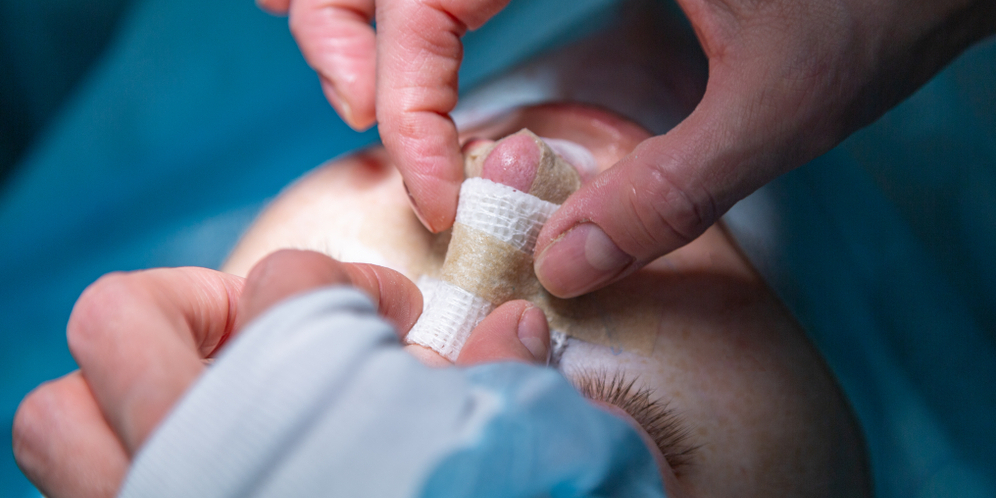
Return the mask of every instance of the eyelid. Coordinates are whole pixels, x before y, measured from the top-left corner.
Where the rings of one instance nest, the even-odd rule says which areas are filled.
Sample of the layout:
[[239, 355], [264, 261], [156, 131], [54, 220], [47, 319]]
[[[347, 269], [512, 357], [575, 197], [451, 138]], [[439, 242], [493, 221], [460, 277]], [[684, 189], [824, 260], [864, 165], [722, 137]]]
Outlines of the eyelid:
[[692, 463], [695, 451], [699, 446], [690, 443], [691, 433], [687, 428], [687, 424], [676, 411], [670, 408], [668, 400], [652, 399], [650, 390], [636, 387], [636, 378], [627, 380], [623, 372], [617, 370], [610, 376], [604, 371], [594, 371], [582, 370], [577, 372], [572, 372], [568, 377], [580, 393], [589, 399], [613, 405], [628, 413], [650, 436], [660, 450], [668, 464], [677, 476]]

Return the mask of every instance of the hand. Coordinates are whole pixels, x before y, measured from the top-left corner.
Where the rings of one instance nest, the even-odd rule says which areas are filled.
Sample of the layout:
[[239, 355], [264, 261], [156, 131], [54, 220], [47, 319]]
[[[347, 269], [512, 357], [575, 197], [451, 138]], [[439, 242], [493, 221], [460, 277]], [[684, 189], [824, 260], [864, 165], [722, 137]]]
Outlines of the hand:
[[[575, 194], [546, 226], [538, 242], [536, 271], [545, 287], [560, 298], [578, 295], [611, 283], [698, 236], [736, 202], [774, 178], [823, 153], [909, 95], [969, 45], [996, 29], [996, 4], [987, 0], [679, 0], [709, 60], [709, 79], [703, 99], [692, 114], [668, 134], [647, 140], [621, 162]], [[442, 1], [382, 0], [374, 6], [374, 0], [258, 0], [263, 7], [276, 12], [290, 11], [290, 26], [308, 62], [318, 71], [330, 102], [351, 126], [364, 129], [379, 119], [382, 139], [403, 175], [418, 216], [433, 232], [448, 228], [453, 221], [461, 169], [454, 127], [448, 115], [457, 101], [457, 71], [461, 57], [460, 35], [483, 24], [506, 4], [508, 0]], [[368, 22], [376, 16], [378, 37]]]
[[[368, 295], [378, 307], [378, 313], [403, 333], [410, 329], [422, 310], [421, 293], [407, 278], [389, 269], [370, 265], [340, 263], [315, 252], [286, 250], [274, 253], [257, 264], [245, 279], [202, 268], [160, 269], [105, 276], [89, 287], [77, 301], [67, 327], [69, 347], [81, 370], [38, 387], [23, 400], [15, 417], [13, 432], [14, 455], [26, 476], [48, 497], [108, 497], [116, 494], [132, 458], [167, 412], [205, 368], [205, 358], [210, 358], [248, 322], [281, 300], [316, 287], [350, 283]], [[520, 301], [501, 306], [474, 331], [458, 361], [465, 364], [510, 359], [535, 362], [534, 355], [522, 344], [549, 344], [545, 319]]]
[[535, 270], [543, 286], [559, 297], [574, 297], [612, 283], [697, 237], [738, 201], [781, 174], [825, 152], [905, 98], [973, 42], [996, 30], [996, 2], [985, 0], [677, 0], [691, 21], [709, 63], [709, 77], [703, 99], [687, 118], [667, 134], [644, 141], [625, 158], [576, 192], [546, 224], [537, 241]]
[[[457, 74], [462, 58], [461, 36], [469, 29], [480, 27], [507, 4], [509, 0], [377, 0], [256, 0], [261, 7], [275, 13], [289, 13], [291, 30], [309, 64], [317, 71], [326, 97], [346, 123], [355, 129], [367, 129], [377, 120], [383, 142], [403, 176], [416, 212], [426, 227], [435, 232], [449, 228], [454, 220], [459, 186], [463, 179], [462, 158], [459, 151], [456, 129], [449, 115], [457, 103]], [[377, 28], [376, 33], [370, 23], [375, 17]]]

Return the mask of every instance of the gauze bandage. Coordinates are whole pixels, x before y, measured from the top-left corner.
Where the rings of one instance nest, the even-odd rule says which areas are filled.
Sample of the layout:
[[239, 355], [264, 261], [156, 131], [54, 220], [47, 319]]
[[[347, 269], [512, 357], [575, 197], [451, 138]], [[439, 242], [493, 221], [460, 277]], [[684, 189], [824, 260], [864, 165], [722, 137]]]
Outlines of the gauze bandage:
[[[547, 220], [559, 206], [550, 200], [561, 201], [580, 186], [580, 178], [575, 170], [531, 132], [523, 131], [540, 147], [540, 159], [529, 193], [482, 178], [468, 178], [461, 187], [456, 218], [446, 256], [438, 278], [424, 277], [418, 282], [423, 293], [424, 307], [423, 314], [407, 336], [407, 342], [432, 349], [451, 361], [455, 361], [472, 330], [498, 305], [513, 299], [535, 299], [542, 291], [533, 271], [532, 255], [537, 236]], [[564, 340], [562, 331], [553, 331], [550, 348], [555, 353]], [[474, 156], [474, 160], [483, 161], [487, 156], [488, 150]], [[468, 164], [468, 170], [481, 171]]]

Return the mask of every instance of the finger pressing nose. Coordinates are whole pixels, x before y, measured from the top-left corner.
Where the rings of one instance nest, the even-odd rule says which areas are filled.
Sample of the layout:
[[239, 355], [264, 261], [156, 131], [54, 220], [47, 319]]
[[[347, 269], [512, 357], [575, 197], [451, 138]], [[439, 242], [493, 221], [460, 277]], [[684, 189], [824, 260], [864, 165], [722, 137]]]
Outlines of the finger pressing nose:
[[236, 329], [240, 329], [278, 302], [297, 294], [319, 287], [338, 284], [350, 284], [351, 280], [343, 264], [317, 252], [292, 250], [280, 250], [265, 257], [254, 266], [248, 274], [239, 305]]
[[378, 308], [378, 313], [393, 325], [402, 336], [408, 331], [420, 315], [422, 307], [421, 293], [411, 281], [396, 271], [374, 265], [342, 263], [318, 252], [295, 250], [280, 250], [261, 260], [248, 274], [239, 307], [236, 329], [238, 330], [275, 304], [294, 295], [329, 285], [353, 285], [368, 296]]
[[545, 364], [549, 353], [549, 330], [545, 315], [539, 308], [524, 300], [515, 300], [501, 305], [485, 318], [474, 330], [464, 345], [456, 362], [457, 365], [467, 366], [482, 363], [502, 361], [516, 361]]

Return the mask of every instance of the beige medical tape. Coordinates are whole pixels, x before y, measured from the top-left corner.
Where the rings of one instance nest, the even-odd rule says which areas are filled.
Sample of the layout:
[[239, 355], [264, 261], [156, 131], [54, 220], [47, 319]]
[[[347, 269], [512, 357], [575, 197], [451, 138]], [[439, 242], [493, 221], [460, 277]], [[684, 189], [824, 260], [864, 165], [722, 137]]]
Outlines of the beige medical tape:
[[511, 299], [525, 298], [536, 293], [539, 287], [532, 270], [532, 253], [539, 231], [558, 206], [510, 187], [480, 178], [470, 178], [461, 187], [455, 224], [439, 280], [423, 291], [424, 311], [406, 338], [406, 342], [431, 348], [451, 361], [455, 360], [470, 333], [493, 308]]
[[[652, 353], [655, 339], [654, 326], [655, 315], [641, 304], [648, 296], [616, 291], [611, 287], [586, 296], [565, 300], [553, 297], [542, 288], [534, 274], [532, 254], [539, 231], [564, 199], [580, 186], [580, 179], [574, 169], [560, 158], [540, 139], [527, 130], [522, 130], [536, 141], [542, 151], [536, 177], [528, 194], [507, 186], [479, 178], [469, 178], [461, 187], [456, 219], [442, 270], [434, 277], [425, 276], [417, 282], [423, 293], [424, 312], [406, 337], [406, 342], [431, 348], [451, 361], [455, 361], [472, 330], [498, 305], [513, 299], [525, 299], [534, 303], [546, 313], [551, 329], [551, 360], [554, 364], [566, 345], [566, 336], [646, 356]], [[491, 150], [478, 150], [467, 158], [467, 171], [480, 172], [480, 164]]]

